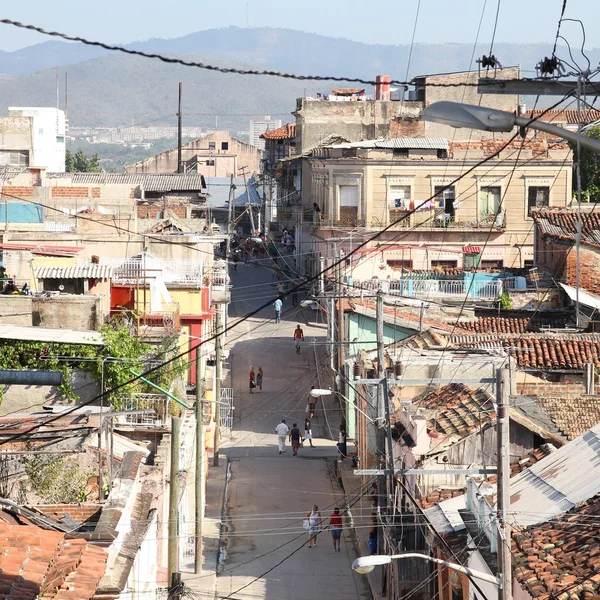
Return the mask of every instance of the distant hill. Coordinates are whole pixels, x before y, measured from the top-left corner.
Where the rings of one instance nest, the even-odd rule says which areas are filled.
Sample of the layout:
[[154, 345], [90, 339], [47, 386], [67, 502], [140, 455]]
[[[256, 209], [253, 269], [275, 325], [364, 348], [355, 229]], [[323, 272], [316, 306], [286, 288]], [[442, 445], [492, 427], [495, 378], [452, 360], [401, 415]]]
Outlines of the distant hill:
[[[326, 82], [301, 82], [277, 78], [224, 75], [196, 69], [167, 65], [155, 60], [132, 57], [83, 45], [52, 40], [13, 52], [0, 52], [0, 115], [10, 105], [55, 105], [55, 65], [69, 71], [70, 121], [72, 125], [100, 125], [109, 126], [155, 122], [175, 122], [177, 81], [184, 81], [184, 117], [188, 125], [215, 126], [215, 119], [189, 113], [250, 114], [271, 114], [274, 118], [291, 119], [288, 115], [295, 108], [295, 100], [306, 88], [309, 95], [331, 88]], [[131, 43], [128, 47], [149, 51], [192, 56], [196, 59], [228, 65], [241, 64], [302, 74], [348, 76], [373, 79], [376, 74], [389, 74], [398, 79], [405, 79], [409, 45], [373, 45], [287, 29], [230, 27], [203, 31], [172, 39], [155, 39]], [[409, 76], [468, 69], [473, 49], [471, 44], [417, 44], [413, 51]], [[495, 44], [493, 53], [506, 65], [521, 64], [524, 75], [532, 76], [535, 63], [551, 52], [551, 44]], [[251, 116], [219, 118], [218, 127], [246, 128]], [[600, 49], [587, 52], [592, 64], [600, 62]], [[488, 53], [489, 47], [481, 45], [475, 52], [476, 57]], [[569, 56], [564, 48], [558, 47], [558, 56]]]

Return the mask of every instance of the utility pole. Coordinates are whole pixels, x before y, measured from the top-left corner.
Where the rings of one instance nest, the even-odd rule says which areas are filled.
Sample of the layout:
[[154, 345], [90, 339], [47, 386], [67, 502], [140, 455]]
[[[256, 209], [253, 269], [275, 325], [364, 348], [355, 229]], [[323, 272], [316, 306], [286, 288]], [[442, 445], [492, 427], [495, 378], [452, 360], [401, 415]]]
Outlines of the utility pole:
[[215, 419], [214, 440], [213, 444], [214, 448], [213, 467], [219, 467], [219, 447], [220, 425], [220, 420], [221, 404], [220, 400], [221, 390], [221, 305], [217, 303], [217, 310], [215, 315], [216, 323], [216, 331], [215, 348], [216, 352], [215, 377]]
[[178, 150], [177, 154], [178, 158], [177, 169], [177, 173], [183, 173], [182, 156], [182, 82], [179, 82], [178, 110], [177, 117], [178, 115], [178, 130], [177, 134], [178, 138]]
[[233, 199], [235, 187], [233, 183], [233, 175], [232, 173], [231, 178], [228, 202], [228, 219], [227, 228], [226, 251], [226, 259], [229, 259], [230, 252], [232, 231], [231, 232], [232, 224], [232, 217]]
[[511, 527], [507, 521], [507, 517], [510, 507], [510, 442], [509, 419], [510, 372], [508, 368], [501, 368], [497, 374], [497, 501], [498, 519], [497, 552], [502, 585], [499, 589], [499, 600], [512, 600], [511, 531]]
[[576, 171], [577, 195], [577, 212], [576, 235], [576, 326], [580, 328], [580, 250], [582, 230], [581, 193], [581, 137], [582, 133], [581, 112], [581, 94], [582, 74], [579, 72], [577, 82], [577, 100], [578, 122], [578, 135], [576, 148], [577, 154], [577, 167]]
[[246, 172], [247, 166], [239, 167], [239, 169], [242, 173], [244, 179], [246, 191], [247, 199], [247, 209], [248, 209], [251, 226], [251, 237], [254, 236], [256, 231], [254, 222], [254, 218], [252, 209], [251, 200], [248, 183], [248, 180], [246, 176]]
[[169, 581], [171, 581], [174, 573], [178, 572], [178, 512], [179, 490], [179, 472], [180, 432], [180, 419], [177, 417], [172, 417], [170, 459], [169, 509], [168, 514], [168, 565]]
[[[345, 358], [344, 342], [345, 340], [344, 307], [344, 299], [340, 297], [338, 300], [337, 323], [338, 333], [338, 363], [337, 365], [339, 373], [343, 373]], [[338, 263], [336, 270], [336, 284], [335, 288], [338, 296], [343, 295], [342, 274], [342, 265], [341, 261], [342, 253], [341, 250], [336, 259]], [[343, 376], [340, 380], [341, 393], [344, 394]]]
[[202, 570], [203, 538], [202, 540], [203, 531], [204, 509], [205, 501], [204, 495], [205, 487], [205, 433], [203, 419], [203, 405], [202, 401], [203, 389], [202, 363], [201, 356], [201, 346], [199, 342], [196, 348], [196, 389], [195, 398], [196, 436], [195, 495], [195, 573], [200, 574]]

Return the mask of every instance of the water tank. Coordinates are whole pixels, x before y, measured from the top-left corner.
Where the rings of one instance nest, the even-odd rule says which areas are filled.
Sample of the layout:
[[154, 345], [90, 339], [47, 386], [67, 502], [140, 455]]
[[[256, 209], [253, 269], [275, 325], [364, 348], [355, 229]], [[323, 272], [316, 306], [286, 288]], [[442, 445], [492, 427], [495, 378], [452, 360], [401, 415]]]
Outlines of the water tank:
[[517, 276], [516, 278], [515, 276], [515, 289], [521, 290], [526, 289], [527, 285], [526, 282], [526, 278], [521, 276]]

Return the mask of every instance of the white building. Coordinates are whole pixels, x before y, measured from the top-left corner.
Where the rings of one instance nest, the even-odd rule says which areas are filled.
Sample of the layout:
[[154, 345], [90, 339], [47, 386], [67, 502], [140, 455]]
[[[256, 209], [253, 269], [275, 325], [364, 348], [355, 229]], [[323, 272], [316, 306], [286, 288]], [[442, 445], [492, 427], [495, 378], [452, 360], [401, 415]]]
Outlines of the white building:
[[[49, 107], [8, 107], [8, 117], [18, 117], [31, 119], [31, 145], [29, 149], [29, 166], [45, 168], [48, 172], [65, 172], [65, 137], [66, 131], [64, 111]], [[25, 148], [19, 148], [16, 150], [28, 150]]]
[[271, 120], [270, 116], [265, 116], [263, 120], [259, 121], [251, 121], [249, 131], [249, 143], [264, 150], [265, 146], [265, 140], [260, 137], [264, 132], [276, 129], [281, 127], [281, 120]]

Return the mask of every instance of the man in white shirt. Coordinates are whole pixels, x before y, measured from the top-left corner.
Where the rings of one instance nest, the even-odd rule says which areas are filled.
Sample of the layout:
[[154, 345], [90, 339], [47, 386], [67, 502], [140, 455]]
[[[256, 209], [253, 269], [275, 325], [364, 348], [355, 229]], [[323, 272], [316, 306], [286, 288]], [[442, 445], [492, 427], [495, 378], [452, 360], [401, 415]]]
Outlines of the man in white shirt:
[[281, 423], [277, 425], [276, 430], [278, 437], [279, 454], [285, 453], [285, 444], [289, 433], [289, 429], [284, 418]]

